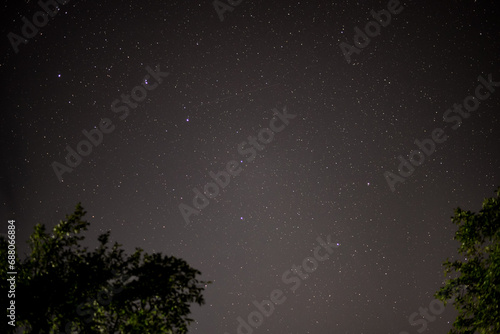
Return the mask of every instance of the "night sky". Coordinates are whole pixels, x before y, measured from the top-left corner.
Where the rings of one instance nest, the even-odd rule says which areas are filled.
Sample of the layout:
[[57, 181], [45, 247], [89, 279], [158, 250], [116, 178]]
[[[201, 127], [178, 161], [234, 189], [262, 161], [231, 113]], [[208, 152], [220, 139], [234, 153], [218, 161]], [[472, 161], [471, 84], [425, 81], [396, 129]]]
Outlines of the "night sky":
[[[478, 211], [484, 198], [493, 196], [500, 183], [500, 129], [499, 12], [492, 1], [412, 1], [314, 2], [245, 0], [220, 1], [222, 21], [211, 1], [69, 1], [44, 22], [44, 16], [36, 16], [41, 26], [22, 44], [22, 28], [41, 8], [36, 1], [3, 4], [3, 11], [12, 19], [2, 21], [1, 79], [3, 96], [0, 120], [2, 161], [0, 178], [2, 233], [7, 233], [7, 219], [16, 219], [18, 252], [27, 252], [26, 240], [37, 222], [51, 228], [81, 201], [91, 225], [87, 234], [88, 245], [97, 245], [96, 236], [111, 229], [111, 242], [118, 241], [130, 253], [136, 247], [182, 258], [202, 273], [201, 279], [214, 281], [205, 291], [206, 305], [193, 307], [191, 333], [242, 333], [345, 334], [364, 333], [414, 334], [425, 328], [427, 333], [447, 333], [456, 314], [450, 304], [443, 312], [432, 296], [443, 282], [442, 261], [456, 254], [459, 244], [452, 239], [456, 228], [450, 221], [455, 207]], [[257, 304], [282, 292], [273, 312], [259, 320]], [[412, 314], [430, 306], [438, 315], [413, 316], [414, 326], [408, 321]], [[67, 160], [68, 150], [84, 152]], [[195, 197], [208, 184], [208, 195]], [[240, 325], [238, 317], [257, 326]], [[217, 186], [211, 175], [219, 175]]]

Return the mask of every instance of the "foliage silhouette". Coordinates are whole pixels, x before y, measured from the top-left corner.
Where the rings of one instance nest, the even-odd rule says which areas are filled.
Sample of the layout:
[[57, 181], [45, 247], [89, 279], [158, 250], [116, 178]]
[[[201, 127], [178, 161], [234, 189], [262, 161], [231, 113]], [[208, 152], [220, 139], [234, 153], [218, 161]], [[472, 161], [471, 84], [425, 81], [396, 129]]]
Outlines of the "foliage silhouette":
[[448, 259], [444, 262], [446, 276], [453, 272], [454, 277], [448, 279], [435, 295], [439, 299], [445, 303], [450, 299], [454, 299], [453, 304], [458, 311], [458, 315], [449, 334], [482, 333], [480, 334], [500, 333], [500, 190], [500, 186], [496, 192], [497, 198], [486, 198], [479, 213], [475, 213], [457, 208], [451, 222], [458, 225], [458, 230], [453, 238], [461, 243], [458, 251], [464, 259], [452, 261]]
[[[79, 202], [75, 212], [55, 226], [50, 236], [43, 224], [36, 225], [28, 243], [32, 252], [21, 262], [16, 253], [16, 326], [29, 333], [187, 333], [187, 327], [193, 320], [189, 318], [191, 302], [201, 305], [205, 303], [202, 293], [205, 286], [211, 282], [198, 281], [195, 275], [202, 275], [199, 271], [192, 268], [183, 260], [170, 256], [163, 256], [159, 253], [148, 254], [138, 247], [131, 256], [126, 255], [120, 244], [109, 245], [110, 231], [98, 236], [99, 246], [91, 252], [80, 244], [86, 238], [80, 234], [88, 229], [89, 223], [81, 219], [86, 213]], [[0, 261], [2, 270], [1, 291], [8, 291], [7, 271], [7, 242], [5, 238], [0, 238]], [[8, 333], [15, 333], [14, 327], [8, 325]]]

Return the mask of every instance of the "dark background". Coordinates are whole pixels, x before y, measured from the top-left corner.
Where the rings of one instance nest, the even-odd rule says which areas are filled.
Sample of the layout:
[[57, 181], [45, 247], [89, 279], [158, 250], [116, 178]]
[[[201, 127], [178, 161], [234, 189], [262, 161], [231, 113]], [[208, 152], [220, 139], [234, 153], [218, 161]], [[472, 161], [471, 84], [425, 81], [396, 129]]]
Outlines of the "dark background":
[[[420, 326], [411, 327], [407, 317], [430, 304], [443, 281], [441, 262], [455, 255], [459, 244], [452, 240], [456, 227], [449, 222], [455, 207], [478, 211], [484, 197], [491, 197], [500, 184], [498, 155], [500, 87], [455, 131], [443, 121], [443, 112], [474, 92], [480, 75], [498, 81], [499, 15], [493, 1], [404, 1], [400, 12], [348, 65], [339, 46], [341, 42], [353, 43], [354, 27], [363, 28], [371, 18], [369, 10], [387, 9], [387, 1], [339, 2], [244, 1], [220, 21], [211, 2], [159, 1], [70, 1], [15, 54], [6, 35], [10, 32], [20, 34], [23, 16], [30, 18], [40, 9], [35, 1], [4, 4], [3, 11], [11, 19], [3, 21], [1, 71], [3, 99], [1, 111], [2, 157], [0, 178], [2, 233], [6, 233], [7, 219], [16, 219], [18, 252], [27, 253], [26, 241], [36, 222], [52, 227], [81, 201], [91, 225], [87, 235], [88, 245], [95, 245], [98, 234], [111, 230], [112, 241], [120, 241], [129, 252], [138, 247], [182, 258], [203, 273], [201, 279], [214, 281], [205, 291], [206, 305], [193, 308], [191, 333], [236, 333], [237, 316], [245, 317], [256, 308], [251, 302], [268, 299], [271, 290], [282, 289], [287, 299], [254, 333], [416, 333]], [[218, 196], [187, 227], [178, 207], [181, 202], [192, 206], [193, 190], [210, 181], [209, 172], [223, 170], [228, 161], [241, 159], [236, 146], [268, 125], [275, 107], [297, 115]], [[428, 138], [436, 127], [443, 128], [449, 138], [403, 183], [398, 183], [393, 193], [382, 175], [386, 171], [397, 172], [398, 156], [417, 148], [413, 140]], [[60, 183], [51, 167], [52, 161], [64, 162], [66, 144], [74, 148], [84, 137], [81, 130], [91, 130], [103, 118], [110, 118], [117, 127]], [[318, 236], [330, 236], [341, 245], [293, 294], [281, 278], [282, 273], [312, 254]], [[109, 109], [112, 101], [129, 92], [147, 75], [145, 66], [156, 67], [171, 74], [123, 121]], [[428, 323], [428, 333], [446, 333], [455, 315], [451, 305], [434, 321]]]

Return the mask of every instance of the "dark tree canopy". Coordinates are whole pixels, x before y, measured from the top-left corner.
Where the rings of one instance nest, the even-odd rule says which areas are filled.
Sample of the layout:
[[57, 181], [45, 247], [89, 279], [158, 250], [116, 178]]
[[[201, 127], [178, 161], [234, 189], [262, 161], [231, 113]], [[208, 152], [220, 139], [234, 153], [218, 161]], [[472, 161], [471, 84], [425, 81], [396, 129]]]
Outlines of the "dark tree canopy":
[[452, 274], [453, 278], [448, 279], [443, 287], [434, 295], [445, 303], [450, 299], [454, 299], [453, 303], [459, 314], [450, 333], [455, 334], [469, 333], [494, 334], [500, 333], [500, 202], [500, 187], [496, 191], [497, 198], [486, 198], [479, 213], [475, 213], [457, 208], [452, 219], [453, 223], [458, 225], [458, 230], [453, 238], [461, 243], [458, 251], [464, 260], [449, 261], [444, 262], [446, 276]]
[[[138, 247], [130, 257], [126, 255], [120, 244], [109, 245], [110, 231], [98, 236], [99, 246], [92, 251], [80, 244], [84, 238], [81, 234], [90, 224], [82, 219], [86, 212], [79, 203], [74, 213], [55, 226], [51, 234], [47, 233], [44, 225], [38, 224], [30, 238], [29, 243], [32, 252], [23, 260], [16, 259], [17, 276], [15, 301], [16, 305], [16, 325], [25, 329], [26, 333], [186, 333], [189, 323], [194, 321], [188, 317], [191, 303], [204, 304], [203, 292], [206, 282], [195, 279], [200, 272], [190, 267], [184, 260], [159, 254], [148, 254]], [[7, 268], [7, 240], [0, 238], [1, 268]], [[2, 291], [8, 291], [6, 273], [2, 270]], [[14, 334], [14, 328], [10, 325], [9, 332]]]

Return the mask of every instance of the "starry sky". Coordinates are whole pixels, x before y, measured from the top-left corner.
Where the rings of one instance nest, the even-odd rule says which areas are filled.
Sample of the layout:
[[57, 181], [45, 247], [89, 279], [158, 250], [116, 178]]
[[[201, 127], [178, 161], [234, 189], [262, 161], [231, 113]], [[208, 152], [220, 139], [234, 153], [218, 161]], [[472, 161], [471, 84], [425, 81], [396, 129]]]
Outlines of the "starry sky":
[[[443, 284], [442, 262], [457, 253], [451, 217], [455, 207], [478, 211], [484, 197], [491, 197], [500, 183], [498, 147], [500, 143], [500, 99], [499, 44], [499, 12], [493, 1], [364, 1], [312, 2], [247, 0], [218, 2], [220, 16], [212, 1], [68, 1], [49, 17], [35, 16], [41, 26], [23, 30], [32, 36], [21, 43], [23, 26], [41, 9], [35, 0], [2, 5], [10, 20], [2, 21], [1, 75], [3, 96], [0, 122], [2, 159], [0, 180], [2, 225], [15, 218], [19, 253], [27, 252], [26, 242], [36, 222], [52, 227], [81, 201], [91, 225], [87, 233], [88, 245], [97, 245], [96, 236], [111, 229], [111, 242], [119, 241], [129, 253], [136, 247], [179, 257], [203, 273], [201, 279], [214, 281], [205, 291], [206, 305], [193, 307], [191, 333], [237, 333], [238, 317], [246, 321], [261, 301], [270, 299], [273, 291], [282, 291], [281, 303], [255, 327], [239, 329], [241, 333], [379, 333], [414, 334], [424, 327], [409, 322], [409, 316], [432, 303], [434, 292]], [[416, 316], [429, 333], [447, 333], [456, 314], [451, 305], [434, 317]], [[335, 246], [318, 252], [330, 255], [302, 279], [292, 266], [312, 267], [319, 237]], [[210, 173], [220, 173], [219, 182], [225, 186], [212, 186], [207, 206], [194, 208], [195, 189], [203, 193], [205, 185], [214, 181]], [[436, 130], [440, 143], [427, 144], [428, 155], [413, 154], [414, 168], [407, 162], [417, 140], [429, 143]], [[392, 13], [390, 21], [381, 15], [379, 26], [370, 11]], [[84, 152], [80, 158], [66, 160], [68, 149]], [[473, 97], [482, 79], [494, 83], [478, 88], [481, 101]], [[397, 177], [392, 190], [386, 175]], [[455, 109], [467, 99], [469, 109]], [[98, 145], [90, 145], [85, 133]]]

